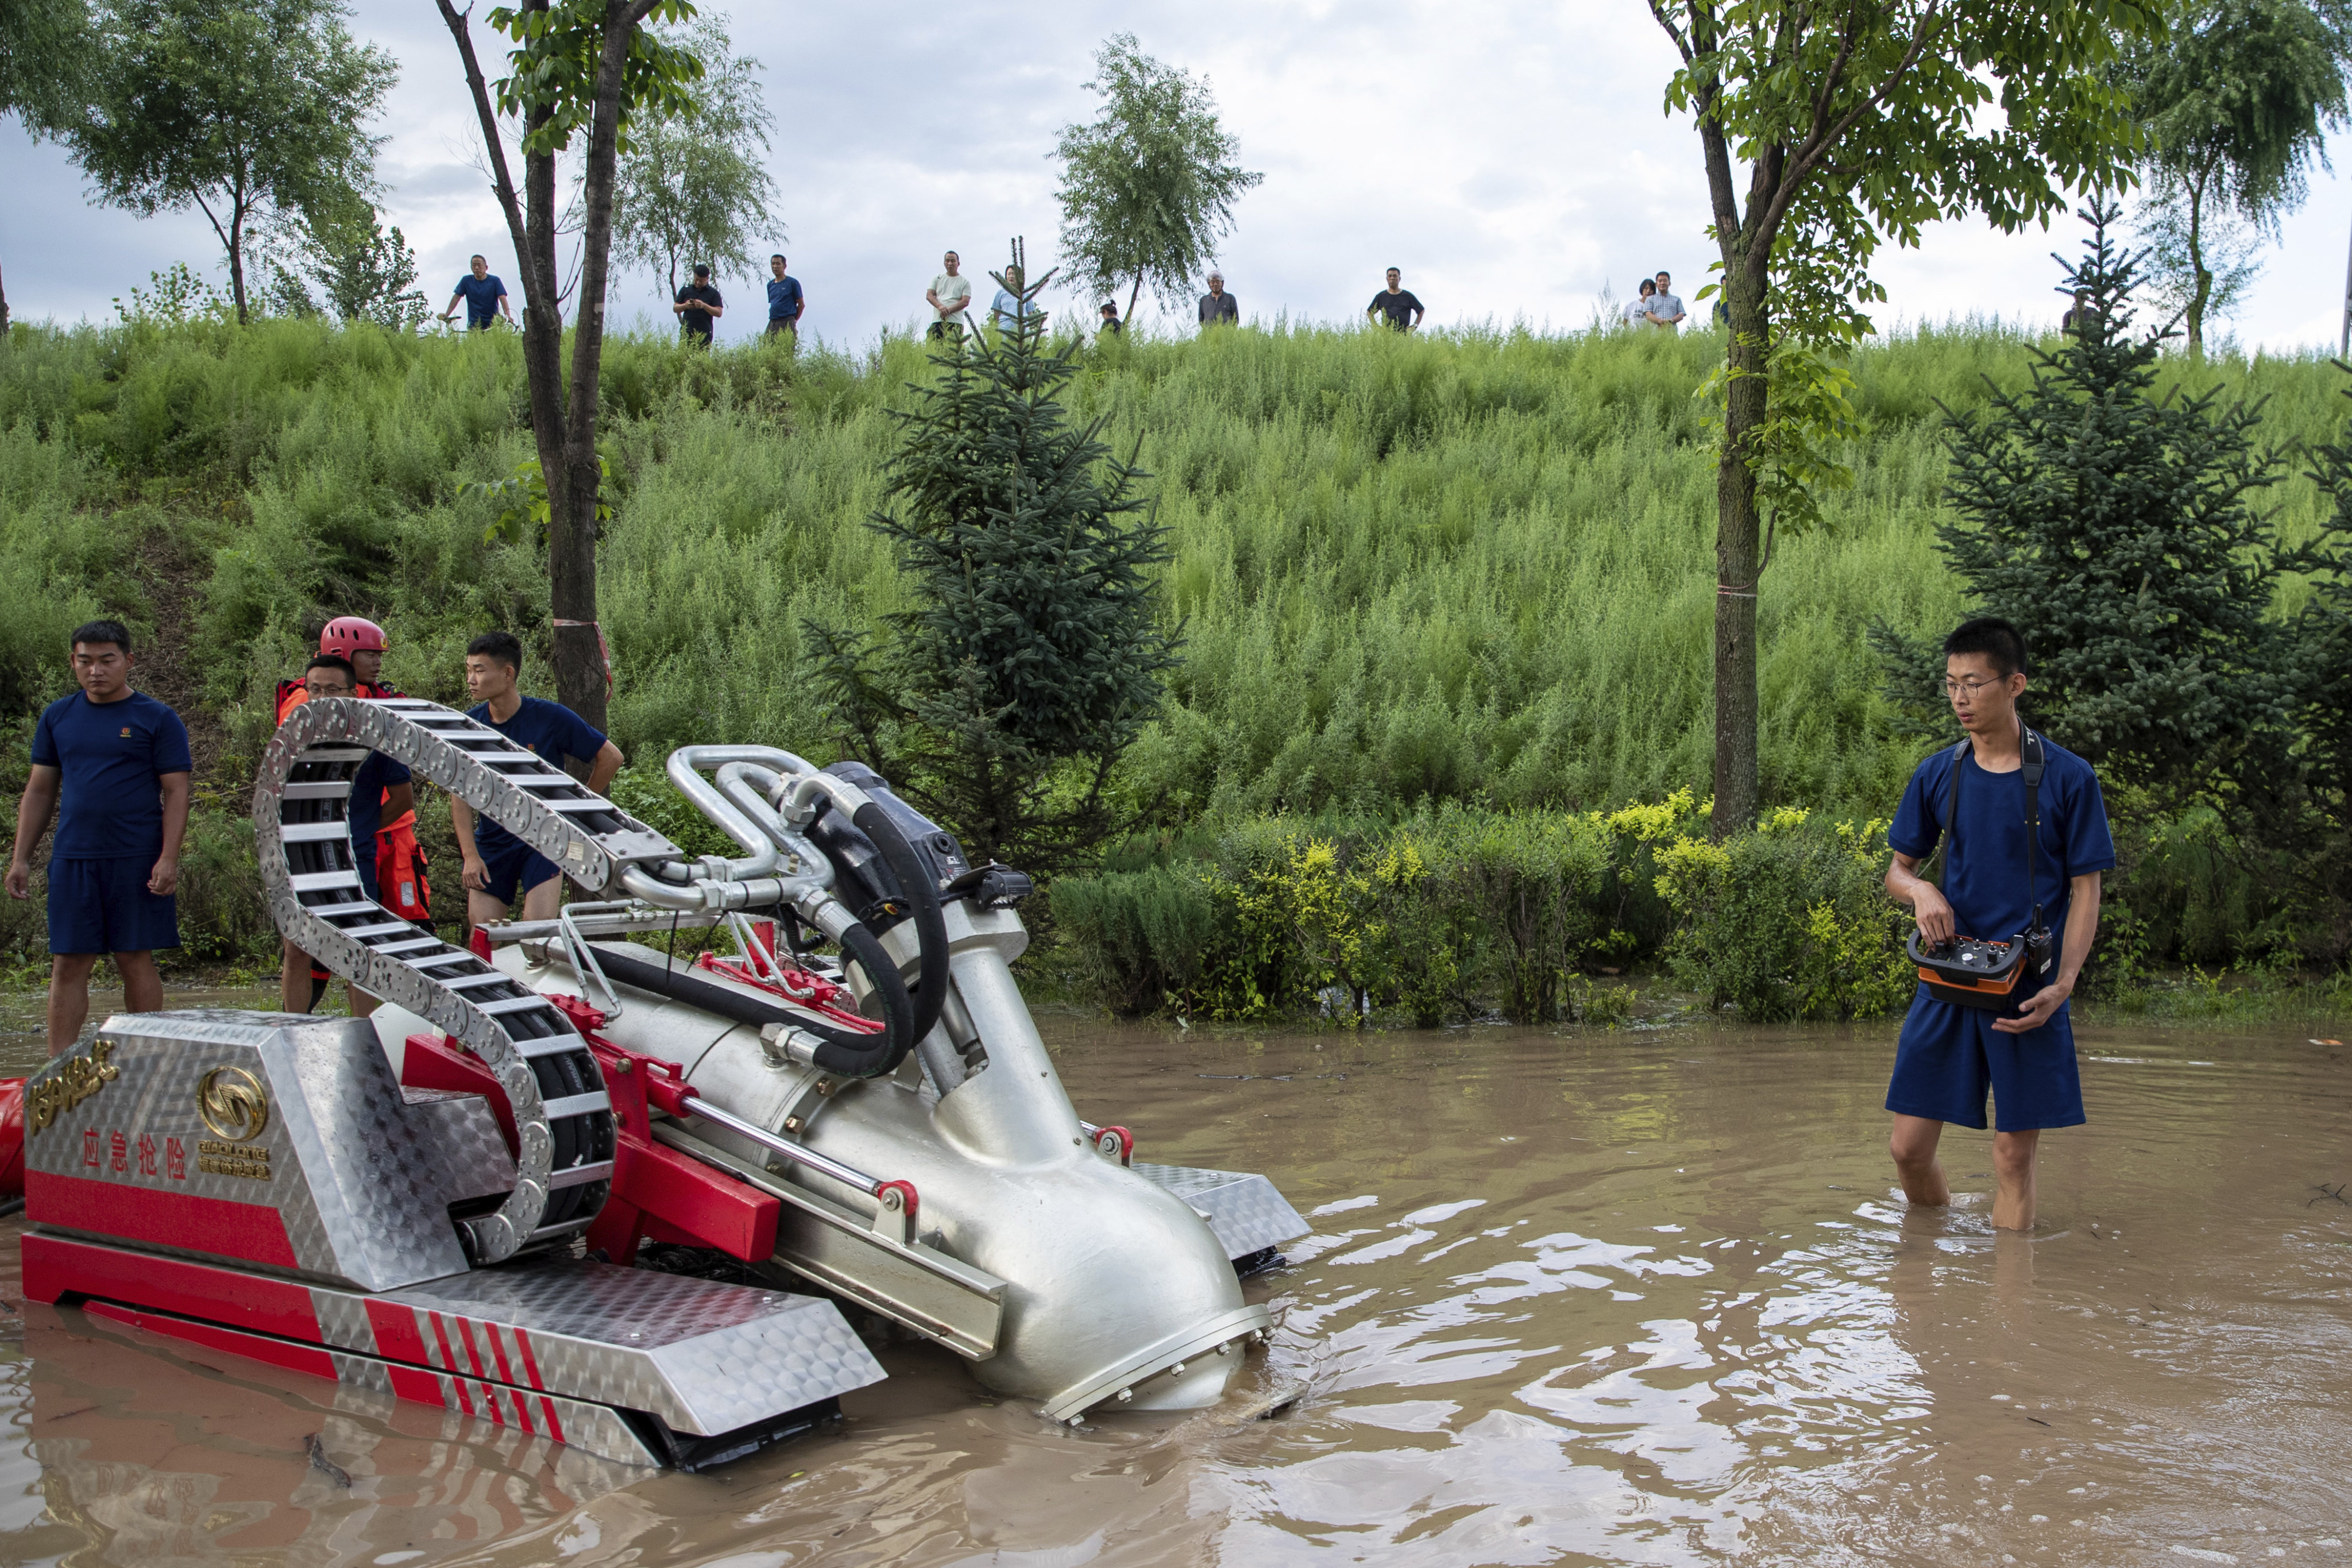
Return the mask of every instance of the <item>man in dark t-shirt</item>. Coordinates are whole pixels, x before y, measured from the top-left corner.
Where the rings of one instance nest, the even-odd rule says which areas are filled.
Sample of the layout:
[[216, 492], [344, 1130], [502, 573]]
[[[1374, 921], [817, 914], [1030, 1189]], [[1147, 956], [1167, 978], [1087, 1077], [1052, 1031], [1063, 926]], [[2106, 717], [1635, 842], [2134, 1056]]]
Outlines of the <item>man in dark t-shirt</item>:
[[719, 290], [710, 283], [711, 270], [708, 264], [695, 264], [692, 283], [679, 289], [673, 304], [673, 311], [679, 317], [686, 339], [707, 347], [713, 342], [714, 321], [724, 313], [723, 300]]
[[469, 331], [487, 330], [503, 313], [511, 325], [512, 318], [503, 281], [488, 272], [486, 259], [481, 254], [471, 257], [468, 275], [460, 279], [441, 320], [452, 321], [461, 300], [465, 302]]
[[[625, 759], [606, 737], [562, 704], [521, 695], [517, 689], [522, 646], [510, 633], [492, 632], [475, 637], [466, 649], [466, 680], [470, 694], [480, 700], [467, 714], [561, 768], [569, 757], [590, 763], [585, 787], [602, 795]], [[461, 880], [467, 890], [469, 926], [503, 921], [520, 895], [526, 920], [551, 920], [559, 911], [561, 887], [559, 868], [499, 824], [477, 815], [464, 801], [451, 796], [452, 825], [462, 858]]]
[[124, 987], [124, 1007], [131, 1012], [160, 1011], [163, 997], [152, 951], [178, 946], [175, 901], [181, 848], [189, 813], [192, 763], [186, 730], [172, 708], [131, 688], [131, 640], [121, 623], [100, 619], [76, 628], [68, 643], [80, 691], [48, 705], [37, 721], [5, 886], [13, 899], [30, 897], [30, 856], [57, 810], [57, 831], [48, 868], [47, 919], [52, 964], [47, 1016], [49, 1054], [55, 1058], [75, 1042], [89, 1014], [89, 981], [100, 953], [111, 954]]
[[[1952, 1199], [1937, 1152], [1945, 1124], [1983, 1129], [1988, 1089], [1995, 1106], [1993, 1227], [2032, 1231], [2036, 1219], [2036, 1166], [2041, 1132], [2082, 1124], [2085, 1119], [2067, 1003], [2096, 933], [2103, 874], [2117, 861], [2097, 777], [2086, 762], [2037, 734], [2042, 772], [2029, 798], [2024, 764], [2027, 732], [2016, 708], [2028, 682], [2024, 639], [2008, 621], [1987, 617], [1964, 623], [1946, 640], [1948, 698], [1967, 740], [1930, 755], [1914, 773], [1889, 827], [1888, 892], [1913, 910], [1923, 946], [1933, 947], [1960, 936], [2009, 943], [2026, 931], [2038, 912], [2059, 942], [2050, 982], [1998, 1011], [1941, 1000], [1920, 984], [1901, 1031], [1885, 1107], [1895, 1118], [1889, 1146], [1910, 1204], [1942, 1206]], [[1919, 872], [1942, 843], [1940, 887]]]
[[1425, 312], [1423, 306], [1413, 294], [1402, 289], [1400, 269], [1392, 267], [1386, 271], [1386, 289], [1373, 297], [1366, 313], [1371, 320], [1381, 321], [1395, 331], [1407, 331], [1416, 329]]

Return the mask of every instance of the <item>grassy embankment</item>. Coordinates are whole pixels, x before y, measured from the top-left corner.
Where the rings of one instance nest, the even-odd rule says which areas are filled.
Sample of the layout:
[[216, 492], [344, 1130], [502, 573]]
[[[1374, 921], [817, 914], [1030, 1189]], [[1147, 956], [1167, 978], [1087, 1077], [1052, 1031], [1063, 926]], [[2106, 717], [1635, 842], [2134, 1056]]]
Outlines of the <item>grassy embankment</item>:
[[[1695, 387], [1719, 349], [1712, 339], [1293, 331], [1122, 345], [1089, 361], [1074, 399], [1157, 475], [1175, 547], [1167, 601], [1187, 640], [1167, 716], [1135, 753], [1123, 786], [1174, 832], [1123, 854], [1121, 870], [1215, 854], [1215, 832], [1281, 836], [1265, 819], [1322, 823], [1346, 838], [1423, 807], [1580, 813], [1706, 790], [1713, 460]], [[530, 547], [483, 542], [491, 508], [459, 487], [509, 476], [530, 452], [518, 348], [510, 338], [408, 340], [293, 321], [62, 331], [18, 326], [0, 356], [0, 710], [16, 725], [65, 687], [63, 632], [92, 611], [122, 614], [142, 634], [143, 682], [181, 707], [198, 736], [200, 819], [183, 908], [193, 956], [225, 959], [267, 947], [267, 923], [250, 892], [244, 793], [270, 726], [269, 692], [330, 614], [368, 612], [391, 630], [390, 678], [415, 694], [455, 701], [464, 638], [496, 625], [545, 646], [546, 583]], [[864, 527], [920, 351], [900, 340], [857, 359], [753, 347], [702, 357], [664, 342], [619, 341], [607, 353], [610, 434], [624, 476], [603, 554], [603, 616], [619, 668], [613, 728], [654, 798], [662, 752], [687, 738], [760, 738], [822, 757], [832, 750], [801, 676], [803, 619], [866, 620], [900, 604], [888, 551]], [[1826, 533], [1782, 542], [1762, 595], [1765, 795], [1830, 818], [1884, 816], [1922, 746], [1891, 729], [1862, 631], [1871, 616], [1940, 626], [1961, 607], [1930, 541], [1943, 470], [1938, 404], [1966, 410], [2027, 371], [2023, 342], [1996, 328], [1934, 331], [1870, 347], [1854, 363], [1871, 433]], [[2259, 894], [2211, 866], [2166, 894], [2150, 956], [2225, 963]], [[2333, 430], [2337, 375], [2313, 359], [2173, 367], [2269, 399], [2273, 439], [2302, 443]], [[0, 911], [0, 945], [20, 964], [41, 950], [37, 909]], [[2275, 494], [2290, 531], [2312, 528], [2323, 503], [2300, 475]], [[24, 761], [20, 731], [0, 769], [11, 811]]]

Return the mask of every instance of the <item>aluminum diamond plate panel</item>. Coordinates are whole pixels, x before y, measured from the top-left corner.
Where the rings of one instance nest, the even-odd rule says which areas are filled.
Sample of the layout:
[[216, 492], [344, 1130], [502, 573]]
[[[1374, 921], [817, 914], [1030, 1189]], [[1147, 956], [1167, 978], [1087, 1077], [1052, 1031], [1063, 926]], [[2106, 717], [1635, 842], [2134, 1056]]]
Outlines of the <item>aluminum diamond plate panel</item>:
[[409, 1373], [372, 1357], [332, 1352], [337, 1381], [345, 1386], [430, 1405], [436, 1394], [446, 1411], [561, 1443], [604, 1458], [638, 1466], [660, 1464], [617, 1411], [549, 1394], [530, 1393], [440, 1373]]
[[383, 1289], [462, 1272], [468, 1267], [447, 1205], [482, 1194], [480, 1133], [466, 1112], [446, 1105], [410, 1107], [366, 1021], [194, 1010], [110, 1017], [95, 1040], [52, 1062], [28, 1084], [28, 1106], [49, 1105], [52, 1114], [27, 1116], [27, 1217], [44, 1228], [102, 1236], [170, 1255], [222, 1258], [362, 1289]]
[[585, 1262], [484, 1270], [388, 1293], [387, 1301], [414, 1310], [429, 1363], [439, 1369], [656, 1414], [677, 1430], [710, 1436], [882, 1380], [885, 1372], [829, 1300]]
[[1309, 1233], [1311, 1228], [1265, 1176], [1258, 1174], [1134, 1163], [1132, 1172], [1209, 1215], [1209, 1226], [1234, 1260]]

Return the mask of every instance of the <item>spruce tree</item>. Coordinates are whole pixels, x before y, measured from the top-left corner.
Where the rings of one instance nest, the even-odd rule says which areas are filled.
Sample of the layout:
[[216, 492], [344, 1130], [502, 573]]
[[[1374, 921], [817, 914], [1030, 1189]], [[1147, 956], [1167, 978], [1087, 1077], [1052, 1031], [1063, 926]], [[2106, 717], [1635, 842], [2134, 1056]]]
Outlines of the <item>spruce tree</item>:
[[[2026, 634], [2033, 661], [2027, 713], [2056, 739], [2121, 780], [2177, 791], [2210, 786], [2243, 771], [2284, 731], [2287, 700], [2277, 627], [2266, 618], [2283, 563], [2267, 517], [2252, 503], [2279, 479], [2275, 455], [2254, 445], [2262, 405], [2155, 389], [2161, 347], [2173, 329], [2133, 335], [2131, 299], [2138, 258], [2117, 250], [2107, 233], [2118, 209], [2101, 201], [2082, 215], [2093, 230], [2061, 290], [2076, 300], [2061, 349], [2034, 349], [2031, 386], [2015, 395], [1996, 392], [1980, 416], [1947, 415], [1952, 469], [1945, 495], [1957, 515], [1937, 526], [1939, 548], [1968, 585], [1975, 612], [2009, 617]], [[1924, 696], [1942, 672], [1936, 642], [1878, 627], [1874, 636], [1906, 695]]]
[[1120, 825], [1108, 791], [1117, 761], [1157, 710], [1177, 639], [1158, 623], [1154, 572], [1170, 553], [1140, 487], [1150, 477], [1099, 439], [1107, 419], [1073, 426], [1057, 395], [1076, 372], [1076, 337], [1049, 350], [1038, 299], [1053, 275], [1024, 279], [1017, 240], [1012, 266], [996, 281], [1023, 300], [1018, 319], [946, 337], [930, 357], [939, 373], [903, 413], [883, 510], [868, 524], [896, 542], [916, 607], [887, 617], [880, 638], [811, 625], [808, 629], [843, 743], [960, 835], [975, 860], [994, 857], [1044, 874], [1076, 862]]
[[2312, 592], [2294, 626], [2296, 694], [2305, 738], [2304, 761], [2315, 801], [2333, 817], [2339, 831], [2333, 853], [2339, 861], [2347, 851], [2340, 830], [2352, 829], [2352, 429], [2347, 429], [2334, 442], [2315, 448], [2313, 478], [2334, 500], [2335, 507], [2309, 559]]

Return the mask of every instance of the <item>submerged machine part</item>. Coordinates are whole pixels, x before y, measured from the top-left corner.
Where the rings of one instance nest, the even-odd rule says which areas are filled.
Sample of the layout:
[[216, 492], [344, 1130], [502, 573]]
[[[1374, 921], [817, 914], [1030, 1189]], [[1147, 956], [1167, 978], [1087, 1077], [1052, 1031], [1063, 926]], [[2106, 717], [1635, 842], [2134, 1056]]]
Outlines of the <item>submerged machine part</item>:
[[625, 1461], [698, 1466], [744, 1454], [822, 1420], [842, 1394], [881, 1379], [882, 1370], [830, 1302], [550, 1257], [469, 1270], [451, 1215], [511, 1187], [517, 1165], [483, 1097], [403, 1089], [364, 1021], [195, 1010], [120, 1016], [31, 1081], [26, 1094], [25, 1293], [36, 1302], [69, 1301], [118, 1323], [517, 1427]]
[[[433, 704], [401, 699], [303, 703], [274, 738], [254, 794], [263, 876], [280, 930], [332, 970], [387, 1000], [372, 1025], [227, 1012], [120, 1017], [26, 1084], [23, 1098], [26, 1292], [134, 1327], [516, 1426], [620, 1458], [693, 1466], [718, 1463], [822, 1420], [840, 1394], [882, 1375], [831, 1300], [793, 1291], [808, 1280], [965, 1356], [982, 1383], [1070, 1422], [1097, 1405], [1182, 1410], [1215, 1401], [1271, 1320], [1244, 1299], [1236, 1275], [1308, 1227], [1263, 1176], [1135, 1163], [1133, 1135], [1078, 1120], [1011, 973], [1028, 939], [1015, 909], [1030, 883], [1011, 867], [971, 866], [956, 841], [856, 763], [822, 770], [771, 746], [686, 746], [668, 759], [670, 780], [743, 853], [693, 857], [489, 727]], [[366, 900], [344, 820], [352, 779], [370, 752], [383, 752], [519, 835], [593, 895], [550, 921], [486, 928], [459, 948]], [[774, 1282], [768, 1289], [625, 1268], [647, 1240], [710, 1249]], [[722, 931], [730, 952], [675, 957], [678, 935]], [[6, 1085], [0, 1083], [0, 1197], [12, 1170]]]

